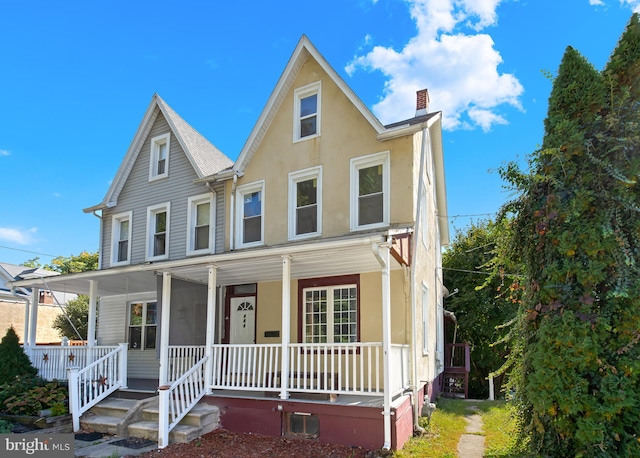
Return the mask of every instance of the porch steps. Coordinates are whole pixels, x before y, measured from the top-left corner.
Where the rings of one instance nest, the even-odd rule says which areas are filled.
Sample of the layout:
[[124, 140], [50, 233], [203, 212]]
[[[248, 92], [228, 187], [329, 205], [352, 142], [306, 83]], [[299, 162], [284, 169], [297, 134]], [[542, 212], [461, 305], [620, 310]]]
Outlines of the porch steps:
[[[158, 441], [158, 398], [154, 397], [139, 401], [131, 399], [109, 398], [95, 406], [81, 418], [81, 426], [94, 431], [109, 434], [147, 439]], [[188, 442], [216, 429], [219, 425], [219, 408], [201, 403], [194, 407], [170, 433], [169, 438], [169, 443], [181, 443]]]

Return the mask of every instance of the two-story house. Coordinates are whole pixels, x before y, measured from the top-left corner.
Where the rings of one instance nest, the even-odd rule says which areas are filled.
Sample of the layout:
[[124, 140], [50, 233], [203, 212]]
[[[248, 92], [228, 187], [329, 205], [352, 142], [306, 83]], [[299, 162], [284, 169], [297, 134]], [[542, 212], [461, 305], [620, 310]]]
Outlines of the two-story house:
[[443, 293], [440, 247], [448, 243], [448, 232], [440, 113], [428, 113], [428, 92], [418, 91], [416, 116], [390, 125], [382, 125], [304, 35], [300, 40], [237, 159], [232, 162], [173, 111], [159, 96], [155, 94], [103, 202], [84, 210], [100, 218], [100, 270], [50, 279], [57, 287], [90, 294], [91, 318], [99, 305], [98, 326], [89, 330], [91, 344], [121, 352], [127, 367], [108, 376], [98, 371], [85, 384], [97, 381], [103, 397], [116, 388], [160, 393], [159, 447], [164, 447], [174, 422], [198, 400], [221, 407], [221, 422], [226, 429], [276, 435], [298, 435], [330, 442], [374, 448], [400, 448], [416, 428], [422, 406], [436, 395], [443, 366]]

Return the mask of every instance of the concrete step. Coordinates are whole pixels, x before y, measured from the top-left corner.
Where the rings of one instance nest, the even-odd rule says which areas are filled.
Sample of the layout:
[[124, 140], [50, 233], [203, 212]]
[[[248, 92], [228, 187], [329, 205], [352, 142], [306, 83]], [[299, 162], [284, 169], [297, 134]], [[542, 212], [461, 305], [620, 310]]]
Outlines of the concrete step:
[[[200, 437], [204, 434], [203, 427], [197, 426], [179, 424], [169, 433], [169, 443], [184, 443], [189, 442]], [[149, 440], [158, 441], [158, 423], [153, 421], [141, 421], [129, 425], [129, 435], [135, 437], [148, 439]]]
[[[180, 424], [195, 426], [204, 426], [219, 422], [219, 410], [217, 407], [208, 405], [203, 403], [199, 403], [181, 420]], [[143, 409], [143, 420], [158, 422], [159, 407], [156, 403]]]
[[110, 416], [122, 418], [127, 414], [127, 412], [137, 404], [137, 400], [131, 399], [107, 398], [92, 408], [91, 411], [97, 415]]
[[91, 413], [85, 413], [81, 418], [81, 424], [82, 428], [102, 433], [114, 435], [118, 433], [118, 424], [122, 421], [120, 417], [108, 415], [99, 415]]

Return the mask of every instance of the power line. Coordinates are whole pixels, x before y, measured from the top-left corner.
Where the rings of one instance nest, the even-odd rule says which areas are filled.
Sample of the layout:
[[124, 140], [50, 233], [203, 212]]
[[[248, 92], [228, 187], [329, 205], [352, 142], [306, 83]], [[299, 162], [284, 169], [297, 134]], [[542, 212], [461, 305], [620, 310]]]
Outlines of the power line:
[[4, 246], [0, 245], [0, 248], [17, 251], [44, 256], [50, 257], [53, 258], [59, 257], [60, 256], [43, 253], [27, 250]]

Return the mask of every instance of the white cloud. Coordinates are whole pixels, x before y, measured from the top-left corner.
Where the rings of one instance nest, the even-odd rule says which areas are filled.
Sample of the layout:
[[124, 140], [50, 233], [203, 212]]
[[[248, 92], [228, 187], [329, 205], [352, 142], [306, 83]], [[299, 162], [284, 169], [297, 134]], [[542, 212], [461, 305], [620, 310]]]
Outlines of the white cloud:
[[9, 156], [10, 154], [11, 153], [7, 150], [0, 149], [0, 156]]
[[604, 1], [602, 0], [589, 0], [589, 4], [592, 5], [597, 6], [601, 6], [605, 5]]
[[[624, 5], [628, 5], [632, 10], [632, 11], [636, 13], [640, 13], [640, 0], [620, 0], [620, 2], [624, 7]], [[592, 2], [596, 0], [590, 0]]]
[[478, 127], [488, 131], [494, 124], [506, 124], [506, 119], [497, 112], [500, 107], [506, 105], [522, 109], [519, 99], [523, 92], [523, 87], [514, 75], [499, 72], [498, 67], [502, 60], [490, 35], [478, 31], [497, 23], [496, 9], [501, 0], [408, 0], [410, 13], [417, 26], [417, 34], [399, 51], [377, 45], [367, 53], [356, 57], [347, 65], [346, 70], [350, 75], [358, 69], [371, 71], [380, 70], [387, 78], [382, 99], [371, 108], [384, 124], [412, 117], [415, 112], [415, 92], [420, 89], [428, 88], [431, 100], [430, 111], [442, 110], [443, 114], [443, 128], [450, 130], [464, 128], [469, 129]]
[[34, 242], [37, 228], [33, 228], [26, 230], [21, 230], [13, 228], [4, 227], [0, 227], [0, 241], [15, 243], [21, 245], [27, 245]]

